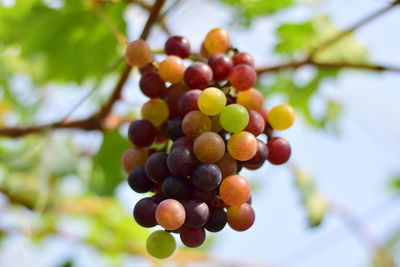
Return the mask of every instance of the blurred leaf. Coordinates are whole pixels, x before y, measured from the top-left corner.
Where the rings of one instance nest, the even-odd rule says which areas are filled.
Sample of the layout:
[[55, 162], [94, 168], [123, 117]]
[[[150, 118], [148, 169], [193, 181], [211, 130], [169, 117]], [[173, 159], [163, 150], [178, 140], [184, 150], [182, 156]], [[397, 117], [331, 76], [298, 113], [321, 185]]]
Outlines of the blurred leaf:
[[74, 261], [70, 260], [66, 262], [59, 266], [62, 267], [73, 267], [73, 262]]
[[111, 195], [118, 184], [126, 179], [122, 172], [120, 159], [122, 154], [125, 150], [131, 146], [130, 142], [126, 138], [122, 137], [118, 131], [113, 131], [104, 134], [103, 142], [98, 152], [93, 160], [93, 170], [92, 175], [89, 182], [89, 186], [96, 194], [103, 195]]
[[398, 175], [397, 175], [394, 177], [392, 179], [390, 183], [390, 187], [395, 190], [398, 191], [396, 190], [400, 190], [400, 174]]
[[[11, 7], [0, 6], [0, 47], [3, 46], [3, 50], [12, 48], [37, 71], [34, 78], [36, 82], [42, 83], [52, 80], [67, 82], [76, 82], [80, 83], [89, 78], [101, 76], [105, 68], [111, 65], [119, 54], [120, 46], [116, 38], [109, 28], [113, 28], [114, 31], [125, 32], [126, 26], [122, 14], [126, 5], [125, 1], [105, 5], [100, 9], [89, 9], [85, 1], [64, 1], [62, 7], [57, 9], [51, 8], [40, 0], [17, 0], [15, 4]], [[5, 27], [5, 25], [12, 25], [12, 27]], [[100, 11], [103, 16], [98, 16]]]
[[293, 23], [283, 24], [278, 27], [276, 33], [279, 40], [275, 47], [275, 53], [282, 54], [293, 55], [300, 51], [300, 52], [309, 51], [312, 47], [314, 42], [313, 39], [317, 32], [312, 21], [308, 21], [303, 23]]

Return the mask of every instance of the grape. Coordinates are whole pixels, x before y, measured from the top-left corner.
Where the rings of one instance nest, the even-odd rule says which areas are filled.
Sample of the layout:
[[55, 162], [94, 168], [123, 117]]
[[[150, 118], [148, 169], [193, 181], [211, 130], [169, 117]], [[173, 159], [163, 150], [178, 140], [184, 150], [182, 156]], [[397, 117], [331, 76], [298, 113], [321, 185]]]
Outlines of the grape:
[[213, 72], [213, 79], [216, 81], [221, 81], [226, 80], [230, 72], [233, 67], [233, 63], [231, 58], [224, 54], [220, 53], [221, 54], [216, 54], [209, 58], [208, 63], [208, 64], [211, 68]]
[[185, 136], [183, 137], [181, 137], [175, 140], [171, 148], [172, 151], [174, 149], [181, 146], [191, 149], [193, 149], [193, 140]]
[[222, 176], [222, 178], [224, 178], [230, 175], [237, 173], [237, 161], [230, 156], [228, 152], [225, 152], [225, 153], [223, 156], [216, 164], [219, 168], [221, 172]]
[[257, 139], [251, 133], [243, 131], [243, 132], [236, 133], [232, 135], [228, 141], [227, 145], [229, 154], [235, 159], [241, 161], [246, 161], [250, 159], [256, 154], [257, 150]]
[[248, 201], [246, 203], [250, 205], [252, 204], [252, 197], [250, 194]]
[[203, 89], [209, 86], [211, 83], [213, 75], [211, 68], [206, 64], [202, 62], [194, 62], [187, 68], [184, 74], [184, 80], [185, 82], [190, 88], [195, 89]]
[[293, 108], [289, 105], [285, 104], [281, 104], [272, 108], [269, 112], [268, 117], [268, 121], [272, 128], [276, 130], [283, 130], [287, 129], [292, 126], [295, 120], [295, 112]]
[[132, 169], [128, 176], [128, 183], [132, 190], [133, 190], [138, 193], [145, 193], [149, 191], [153, 188], [153, 183], [146, 174], [144, 166], [139, 166], [133, 169]]
[[250, 110], [249, 113], [249, 122], [247, 126], [244, 130], [249, 132], [256, 136], [261, 135], [259, 134], [263, 133], [265, 126], [265, 122], [263, 117], [257, 112], [253, 110]]
[[184, 224], [184, 225], [189, 227], [198, 228], [204, 226], [207, 221], [208, 221], [209, 217], [209, 209], [206, 203], [201, 201], [195, 200], [188, 200], [184, 205], [186, 217]]
[[247, 110], [242, 106], [238, 104], [233, 104], [226, 106], [222, 111], [220, 115], [220, 121], [221, 125], [225, 130], [229, 132], [236, 133], [242, 131], [247, 125], [249, 121], [249, 115]]
[[229, 225], [233, 230], [240, 231], [244, 231], [250, 228], [253, 224], [255, 220], [255, 215], [254, 211], [250, 205], [246, 203], [245, 203], [241, 205], [233, 206], [229, 207], [227, 211], [227, 221]]
[[248, 65], [252, 67], [254, 67], [254, 62], [253, 57], [248, 53], [240, 52], [238, 53], [237, 53], [232, 57], [233, 63], [234, 66], [241, 65], [241, 64]]
[[168, 89], [166, 95], [165, 100], [168, 106], [170, 115], [171, 116], [168, 117], [173, 118], [180, 115], [180, 112], [178, 107], [178, 103], [181, 97], [189, 88], [182, 82], [174, 84], [172, 84]]
[[205, 225], [205, 229], [206, 229], [211, 232], [218, 232], [222, 230], [225, 227], [227, 220], [226, 214], [223, 208], [219, 207], [210, 207], [209, 209], [209, 213], [210, 213], [208, 222]]
[[166, 133], [170, 139], [175, 140], [180, 137], [182, 137], [185, 135], [182, 129], [182, 117], [175, 117], [168, 122], [167, 129]]
[[189, 149], [185, 147], [181, 146], [174, 149], [171, 152], [168, 156], [167, 161], [167, 165], [171, 173], [174, 175], [182, 177], [190, 176], [197, 164], [197, 161], [192, 151], [192, 150]]
[[183, 244], [187, 247], [193, 248], [198, 247], [204, 243], [206, 236], [206, 234], [204, 228], [193, 228], [185, 226], [183, 226], [180, 230], [180, 237]]
[[256, 72], [255, 72], [254, 68], [251, 67], [247, 65], [238, 65], [232, 68], [232, 69], [228, 77], [228, 79], [232, 86], [239, 91], [242, 91], [247, 90], [254, 86], [256, 82], [257, 76]]
[[212, 131], [217, 133], [223, 130], [223, 129], [220, 123], [220, 119], [219, 115], [215, 115], [217, 116], [214, 116], [210, 118], [211, 122], [211, 129]]
[[180, 36], [171, 36], [167, 41], [165, 44], [164, 49], [166, 54], [169, 55], [175, 55], [180, 57], [181, 58], [186, 58], [190, 56], [190, 44], [187, 38]]
[[210, 87], [202, 91], [198, 98], [198, 106], [201, 112], [209, 116], [213, 116], [218, 114], [224, 109], [227, 100], [225, 94], [219, 89], [214, 87]]
[[165, 196], [169, 198], [180, 200], [187, 200], [191, 192], [190, 189], [190, 184], [188, 179], [186, 178], [179, 177], [173, 176], [168, 176], [164, 181], [162, 185], [162, 190]]
[[234, 205], [240, 205], [246, 202], [250, 195], [250, 185], [247, 180], [243, 177], [238, 175], [232, 175], [225, 178], [221, 183], [219, 192], [222, 199], [226, 204], [231, 206]]
[[145, 147], [150, 146], [154, 142], [156, 134], [156, 130], [152, 123], [150, 121], [146, 120], [137, 120], [132, 122], [129, 126], [128, 133], [128, 137], [134, 145], [141, 147]]
[[179, 201], [172, 199], [166, 199], [159, 203], [156, 209], [155, 214], [156, 220], [158, 224], [162, 227], [167, 230], [175, 230], [182, 226], [185, 220], [185, 210], [183, 206]]
[[181, 115], [185, 115], [191, 111], [199, 110], [198, 103], [198, 99], [202, 91], [198, 89], [194, 89], [196, 90], [190, 90], [184, 93], [179, 100], [178, 103], [179, 110]]
[[260, 113], [264, 119], [266, 125], [267, 123], [268, 125], [268, 118], [269, 110], [266, 108], [262, 108], [260, 112]]
[[268, 152], [268, 159], [270, 163], [277, 165], [283, 164], [283, 163], [287, 162], [290, 157], [291, 153], [291, 149], [290, 145], [285, 139], [278, 137], [274, 137], [269, 140], [267, 144]]
[[204, 163], [206, 164], [199, 164], [194, 170], [192, 175], [191, 178], [193, 184], [198, 190], [205, 191], [211, 191], [217, 188], [218, 186], [221, 182], [222, 177], [221, 172], [218, 166], [214, 164], [208, 163]]
[[158, 68], [158, 63], [156, 61], [152, 61], [154, 62], [151, 62], [142, 67], [139, 68], [140, 73], [141, 75], [145, 75], [147, 73], [152, 72], [156, 72], [156, 71]]
[[264, 98], [262, 94], [259, 90], [252, 88], [248, 89], [250, 90], [243, 91], [239, 91], [238, 95], [237, 96], [237, 104], [243, 105], [246, 109], [250, 110], [254, 110], [258, 112], [260, 112], [262, 109], [264, 101]]
[[154, 124], [155, 126], [159, 126], [165, 122], [168, 118], [169, 114], [168, 106], [167, 105], [163, 100], [158, 98], [154, 98], [145, 103], [142, 107], [141, 112], [142, 118], [148, 120]]
[[255, 167], [259, 165], [260, 168], [261, 166], [267, 158], [268, 156], [268, 150], [266, 144], [262, 141], [258, 139], [257, 140], [257, 151], [255, 155], [249, 160], [244, 163], [252, 165]]
[[141, 90], [143, 94], [151, 98], [155, 98], [160, 97], [165, 95], [166, 91], [166, 87], [164, 82], [156, 72], [148, 72], [141, 77], [139, 84]]
[[132, 66], [142, 67], [149, 63], [153, 61], [151, 48], [149, 46], [145, 41], [141, 40], [135, 40], [137, 41], [130, 42], [126, 48], [125, 53], [125, 58], [129, 65]]
[[157, 222], [155, 216], [155, 211], [159, 202], [157, 202], [154, 198], [150, 197], [146, 197], [138, 201], [135, 206], [133, 211], [133, 215], [136, 222], [143, 227], [149, 228], [157, 225]]
[[199, 190], [195, 187], [192, 188], [192, 193], [191, 198], [195, 200], [199, 200], [208, 203], [212, 203], [217, 197], [217, 190], [205, 191], [203, 191]]
[[257, 164], [250, 164], [246, 162], [243, 165], [246, 169], [251, 170], [256, 170], [262, 167], [264, 163], [264, 162]]
[[148, 155], [146, 150], [142, 148], [128, 148], [123, 154], [121, 159], [124, 170], [128, 173], [134, 168], [138, 166], [143, 166], [145, 163], [147, 159]]
[[166, 153], [162, 152], [157, 152], [150, 156], [147, 160], [145, 166], [145, 170], [147, 175], [153, 182], [158, 183], [162, 183], [166, 177], [170, 174], [169, 170], [167, 166], [167, 159], [168, 155]]
[[224, 29], [220, 28], [216, 28], [207, 33], [204, 43], [204, 46], [207, 51], [211, 54], [225, 53], [230, 47], [231, 43], [230, 42], [230, 37], [228, 32]]
[[174, 83], [178, 83], [179, 82], [183, 79], [185, 71], [185, 67], [184, 63], [180, 57], [176, 56], [168, 56], [160, 63], [159, 68], [159, 74], [162, 80], [166, 82]]
[[148, 238], [146, 242], [146, 248], [149, 254], [154, 257], [157, 258], [162, 259], [170, 257], [174, 252], [176, 248], [176, 242], [174, 238], [174, 237], [169, 233], [165, 231], [159, 230], [154, 232], [148, 237]]
[[192, 111], [185, 115], [185, 116], [182, 123], [182, 127], [183, 131], [188, 138], [194, 139], [202, 134], [211, 130], [211, 122], [208, 116], [204, 115], [202, 112], [198, 111]]
[[221, 159], [225, 151], [225, 143], [222, 137], [216, 133], [212, 132], [205, 132], [195, 139], [193, 147], [194, 152], [196, 156], [201, 162], [214, 163]]
[[204, 41], [201, 45], [200, 54], [202, 57], [206, 58], [206, 59], [211, 57], [212, 56], [206, 49], [204, 45]]

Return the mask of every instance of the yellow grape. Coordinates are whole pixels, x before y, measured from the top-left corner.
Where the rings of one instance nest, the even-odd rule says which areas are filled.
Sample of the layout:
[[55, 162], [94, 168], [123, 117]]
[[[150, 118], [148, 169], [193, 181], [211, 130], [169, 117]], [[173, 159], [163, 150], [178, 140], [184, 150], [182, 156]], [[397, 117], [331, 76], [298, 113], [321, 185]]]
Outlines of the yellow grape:
[[226, 30], [222, 28], [217, 28], [212, 30], [207, 34], [204, 42], [204, 46], [207, 51], [211, 54], [224, 53], [229, 49], [231, 45], [230, 40], [230, 36], [227, 30]]
[[155, 126], [159, 126], [162, 124], [168, 119], [169, 115], [169, 110], [167, 104], [162, 99], [158, 98], [154, 98], [145, 103], [142, 107], [141, 112], [142, 118], [148, 120], [154, 124]]
[[227, 100], [225, 94], [219, 89], [214, 87], [210, 87], [201, 92], [200, 96], [199, 94], [198, 102], [198, 106], [201, 112], [209, 116], [213, 116], [219, 114], [224, 108], [226, 104]]
[[149, 63], [153, 61], [152, 53], [151, 49], [147, 43], [145, 41], [141, 40], [135, 40], [137, 41], [130, 42], [127, 47], [125, 51], [125, 58], [129, 65], [133, 66], [142, 67]]
[[167, 57], [160, 63], [159, 68], [159, 74], [162, 80], [166, 81], [164, 82], [176, 83], [180, 82], [183, 78], [184, 77], [185, 67], [183, 61], [180, 57], [171, 55]]
[[268, 117], [268, 121], [272, 128], [276, 130], [283, 130], [287, 129], [292, 126], [295, 120], [296, 115], [294, 110], [290, 105], [286, 104], [282, 104], [272, 108], [269, 112]]

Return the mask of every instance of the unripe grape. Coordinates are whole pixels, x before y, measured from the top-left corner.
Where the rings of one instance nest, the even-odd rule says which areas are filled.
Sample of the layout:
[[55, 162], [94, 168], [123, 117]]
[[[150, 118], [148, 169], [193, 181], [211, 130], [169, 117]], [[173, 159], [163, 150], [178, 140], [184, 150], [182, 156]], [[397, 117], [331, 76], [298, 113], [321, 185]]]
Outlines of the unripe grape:
[[151, 48], [149, 46], [145, 41], [141, 40], [135, 40], [137, 41], [130, 42], [126, 48], [125, 53], [125, 58], [129, 65], [133, 66], [142, 67], [149, 63], [153, 60]]
[[146, 248], [149, 254], [154, 257], [157, 258], [162, 259], [170, 257], [172, 255], [176, 248], [176, 242], [173, 236], [169, 233], [165, 231], [159, 230], [154, 232], [148, 237], [148, 238], [146, 242]]
[[219, 89], [214, 87], [210, 87], [206, 89], [199, 95], [198, 102], [198, 106], [201, 112], [209, 116], [213, 116], [218, 114], [224, 109], [227, 100], [225, 94]]
[[242, 106], [238, 104], [232, 104], [227, 106], [222, 110], [222, 111], [220, 115], [220, 121], [221, 125], [226, 131], [234, 133], [242, 131], [247, 125], [249, 121], [249, 115], [247, 109]]

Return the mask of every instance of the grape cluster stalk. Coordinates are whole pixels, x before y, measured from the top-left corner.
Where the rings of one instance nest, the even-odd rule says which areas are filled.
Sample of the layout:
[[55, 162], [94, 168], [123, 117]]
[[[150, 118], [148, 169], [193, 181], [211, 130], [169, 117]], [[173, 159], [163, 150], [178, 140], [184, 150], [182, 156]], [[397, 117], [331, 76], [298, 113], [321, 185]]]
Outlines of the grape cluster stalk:
[[[238, 231], [244, 231], [250, 228], [255, 220], [255, 213], [251, 205], [251, 195], [250, 184], [247, 179], [239, 174], [242, 168], [253, 170], [260, 168], [267, 161], [276, 166], [287, 162], [291, 154], [290, 144], [284, 139], [275, 135], [275, 130], [285, 130], [295, 122], [295, 111], [290, 105], [283, 104], [267, 109], [264, 105], [263, 95], [254, 86], [257, 80], [253, 57], [249, 54], [232, 47], [229, 34], [225, 29], [217, 28], [209, 31], [203, 42], [200, 55], [187, 66], [186, 62], [191, 58], [191, 47], [187, 38], [180, 36], [173, 36], [166, 41], [164, 49], [165, 57], [161, 62], [155, 61], [150, 47], [144, 40], [137, 40], [129, 43], [125, 52], [126, 61], [132, 66], [139, 68], [141, 75], [139, 86], [143, 94], [151, 99], [142, 106], [141, 113], [142, 119], [133, 121], [129, 126], [128, 137], [134, 146], [127, 149], [122, 156], [122, 166], [128, 174], [128, 185], [137, 193], [152, 193], [146, 197], [137, 202], [133, 210], [133, 217], [139, 225], [149, 228], [159, 225], [165, 230], [156, 230], [149, 236], [146, 244], [148, 253], [154, 257], [162, 259], [171, 256], [177, 247], [173, 234], [178, 234], [184, 246], [193, 248], [202, 245], [206, 238], [206, 232], [219, 232], [228, 224], [231, 229]], [[267, 136], [267, 144], [258, 138], [261, 134]]]

